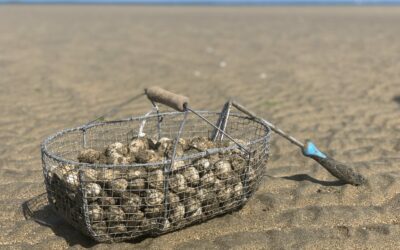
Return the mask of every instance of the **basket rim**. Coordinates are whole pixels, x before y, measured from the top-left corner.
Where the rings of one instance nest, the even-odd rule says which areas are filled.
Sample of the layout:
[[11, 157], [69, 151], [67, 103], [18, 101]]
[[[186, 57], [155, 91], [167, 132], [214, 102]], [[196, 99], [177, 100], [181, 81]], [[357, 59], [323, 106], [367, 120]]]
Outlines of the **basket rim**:
[[[164, 112], [157, 114], [134, 116], [127, 118], [115, 120], [98, 122], [73, 128], [64, 129], [46, 138], [41, 144], [41, 148], [42, 160], [44, 155], [53, 160], [68, 165], [73, 165], [85, 168], [119, 168], [124, 169], [134, 167], [147, 167], [163, 165], [171, 163], [171, 158], [160, 162], [148, 163], [120, 164], [106, 164], [88, 163], [84, 163], [72, 160], [69, 160], [49, 151], [47, 147], [48, 143], [68, 133], [79, 131], [84, 131], [90, 128], [100, 126], [146, 119], [156, 117], [160, 115], [169, 115], [185, 114], [182, 112], [175, 111], [173, 112]], [[265, 124], [260, 121], [236, 112], [232, 112], [230, 115], [238, 118], [251, 120], [259, 124], [264, 128], [265, 134], [245, 145], [252, 145], [264, 140], [266, 140], [268, 144], [271, 133], [271, 129]], [[217, 153], [239, 148], [236, 144], [232, 146], [208, 149], [206, 151], [175, 158], [174, 161], [182, 161]], [[220, 115], [220, 111], [196, 111], [197, 113], [204, 114]]]

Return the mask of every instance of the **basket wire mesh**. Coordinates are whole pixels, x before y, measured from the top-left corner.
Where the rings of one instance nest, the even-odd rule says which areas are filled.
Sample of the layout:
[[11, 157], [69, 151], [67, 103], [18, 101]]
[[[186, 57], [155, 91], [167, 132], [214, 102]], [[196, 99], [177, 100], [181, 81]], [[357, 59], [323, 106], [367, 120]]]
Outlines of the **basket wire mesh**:
[[[238, 114], [230, 114], [223, 132], [230, 136], [217, 141], [210, 140], [215, 134], [215, 129], [192, 112], [159, 112], [157, 108], [143, 116], [114, 121], [93, 123], [80, 127], [62, 131], [50, 137], [43, 142], [41, 150], [44, 176], [49, 202], [57, 213], [79, 230], [99, 242], [114, 242], [137, 238], [146, 235], [158, 235], [176, 230], [241, 208], [256, 190], [264, 173], [269, 154], [270, 129], [260, 122]], [[110, 144], [114, 149], [122, 144], [126, 150], [121, 159], [111, 161], [103, 155], [94, 155], [95, 160], [90, 162], [81, 162], [77, 160], [82, 152], [110, 152]], [[132, 153], [128, 146], [139, 139], [146, 142], [147, 154]], [[222, 118], [219, 112], [195, 111], [214, 125]], [[163, 139], [166, 144], [162, 158], [150, 152], [159, 152]], [[234, 144], [230, 138], [236, 139]]]

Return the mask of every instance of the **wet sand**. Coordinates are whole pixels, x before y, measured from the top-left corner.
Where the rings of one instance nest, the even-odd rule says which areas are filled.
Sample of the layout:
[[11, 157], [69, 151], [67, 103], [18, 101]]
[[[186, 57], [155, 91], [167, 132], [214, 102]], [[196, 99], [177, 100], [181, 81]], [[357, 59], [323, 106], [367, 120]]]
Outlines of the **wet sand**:
[[[62, 249], [70, 247], [82, 247], [130, 249], [355, 249], [400, 249], [400, 46], [399, 39], [400, 7], [268, 7], [262, 8], [210, 7], [70, 6], [12, 6], [2, 5], [0, 12], [0, 246], [6, 248]], [[369, 179], [368, 185], [357, 187], [341, 184], [314, 162], [301, 156], [299, 150], [275, 135], [271, 145], [271, 158], [267, 166], [267, 174], [258, 191], [242, 210], [180, 231], [131, 243], [96, 244], [44, 209], [37, 212], [52, 228], [24, 219], [22, 206], [27, 200], [38, 197], [44, 190], [39, 147], [43, 139], [59, 130], [83, 124], [115, 105], [138, 93], [145, 87], [159, 85], [190, 97], [192, 108], [218, 110], [228, 97], [235, 97], [246, 106], [300, 138], [311, 138], [324, 150], [335, 158], [350, 164]], [[151, 106], [143, 99], [113, 117], [123, 117], [146, 112]]]

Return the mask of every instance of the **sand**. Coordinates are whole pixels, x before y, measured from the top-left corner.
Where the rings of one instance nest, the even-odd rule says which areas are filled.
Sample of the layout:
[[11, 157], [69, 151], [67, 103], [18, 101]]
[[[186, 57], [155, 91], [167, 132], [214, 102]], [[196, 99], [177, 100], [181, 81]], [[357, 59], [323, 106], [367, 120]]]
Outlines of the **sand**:
[[[0, 248], [60, 249], [84, 247], [130, 249], [325, 249], [400, 249], [400, 80], [399, 39], [400, 7], [271, 7], [259, 8], [225, 7], [158, 7], [120, 6], [0, 6]], [[112, 245], [96, 244], [66, 224], [45, 207], [36, 213], [51, 224], [52, 228], [24, 219], [22, 206], [29, 199], [38, 199], [44, 191], [39, 145], [44, 138], [62, 129], [84, 124], [109, 108], [140, 92], [149, 85], [159, 85], [190, 97], [192, 108], [218, 110], [227, 98], [236, 97], [241, 103], [300, 138], [312, 138], [318, 146], [335, 158], [350, 164], [369, 179], [369, 184], [362, 187], [343, 185], [312, 161], [301, 156], [299, 150], [277, 136], [273, 137], [271, 148], [272, 155], [267, 167], [267, 174], [258, 191], [242, 210], [186, 229], [159, 237]], [[113, 117], [122, 117], [143, 113], [150, 109], [144, 98]]]

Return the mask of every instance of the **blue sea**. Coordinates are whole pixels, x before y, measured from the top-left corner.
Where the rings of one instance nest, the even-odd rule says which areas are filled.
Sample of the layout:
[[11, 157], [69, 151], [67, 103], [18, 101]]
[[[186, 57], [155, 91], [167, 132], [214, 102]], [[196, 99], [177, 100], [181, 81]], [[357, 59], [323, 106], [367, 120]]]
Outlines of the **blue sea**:
[[246, 0], [248, 1], [242, 0], [0, 0], [0, 3], [26, 3], [31, 4], [40, 3], [59, 4], [63, 3], [74, 4], [139, 4], [158, 5], [156, 4], [165, 5], [383, 5], [400, 4], [400, 0]]

